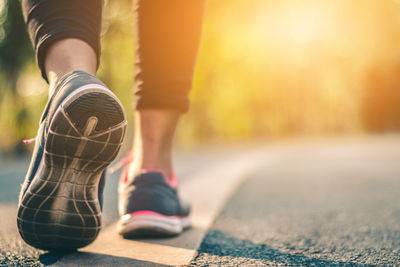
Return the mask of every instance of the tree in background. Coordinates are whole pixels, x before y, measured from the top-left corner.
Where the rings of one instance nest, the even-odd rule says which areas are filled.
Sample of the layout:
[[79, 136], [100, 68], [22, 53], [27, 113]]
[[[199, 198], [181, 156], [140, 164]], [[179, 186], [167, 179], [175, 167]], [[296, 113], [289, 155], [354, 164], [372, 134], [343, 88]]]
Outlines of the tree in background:
[[[188, 115], [184, 117], [178, 131], [177, 142], [181, 144], [196, 144], [202, 141], [241, 141], [255, 139], [280, 138], [285, 136], [347, 134], [351, 133], [395, 131], [400, 130], [400, 92], [399, 88], [400, 36], [400, 2], [390, 0], [372, 1], [344, 0], [331, 1], [309, 0], [277, 1], [254, 0], [220, 0], [208, 2], [202, 41], [191, 98], [192, 106]], [[40, 115], [47, 98], [47, 87], [34, 63], [34, 56], [23, 21], [18, 0], [0, 0], [0, 151], [18, 151], [22, 138], [34, 137]], [[97, 75], [120, 97], [126, 109], [128, 117], [132, 121], [131, 105], [134, 68], [134, 40], [132, 36], [133, 0], [105, 0], [103, 12], [102, 46], [101, 65]]]
[[3, 4], [3, 10], [1, 11], [0, 26], [1, 30], [0, 39], [0, 63], [1, 75], [3, 76], [1, 89], [0, 92], [0, 97], [4, 92], [4, 90], [11, 90], [15, 95], [16, 93], [17, 81], [21, 70], [28, 60], [33, 59], [33, 50], [28, 37], [22, 15], [19, 1], [7, 0], [0, 0]]
[[23, 99], [20, 99], [17, 93], [17, 83], [21, 73], [26, 64], [33, 61], [34, 55], [25, 26], [21, 10], [20, 1], [12, 0], [0, 0], [0, 80], [1, 84], [0, 91], [0, 102], [3, 107], [5, 101], [9, 102], [8, 105], [8, 116], [3, 116], [2, 119], [10, 121], [9, 125], [14, 128], [15, 139], [13, 151], [23, 151], [26, 149], [17, 140], [21, 138], [25, 128], [29, 123], [29, 117], [27, 108]]

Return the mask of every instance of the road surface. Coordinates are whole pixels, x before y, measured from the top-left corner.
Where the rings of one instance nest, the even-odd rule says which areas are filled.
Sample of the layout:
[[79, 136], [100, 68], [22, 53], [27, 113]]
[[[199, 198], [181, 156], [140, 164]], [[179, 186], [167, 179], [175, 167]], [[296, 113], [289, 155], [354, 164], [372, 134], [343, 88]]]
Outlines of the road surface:
[[17, 233], [15, 213], [19, 186], [23, 179], [28, 159], [11, 160], [2, 158], [0, 165], [0, 265], [9, 266], [31, 265], [36, 266], [113, 266], [140, 265], [155, 266], [184, 264], [194, 266], [280, 265], [285, 266], [375, 266], [400, 266], [400, 136], [376, 136], [372, 137], [309, 141], [295, 141], [276, 144], [254, 145], [225, 148], [205, 148], [192, 151], [178, 151], [176, 161], [177, 171], [181, 179], [181, 190], [193, 203], [193, 228], [177, 238], [158, 240], [123, 240], [115, 234], [114, 223], [118, 216], [116, 210], [116, 190], [118, 174], [108, 178], [105, 196], [104, 228], [99, 238], [92, 246], [72, 254], [53, 254], [31, 248], [22, 241]]

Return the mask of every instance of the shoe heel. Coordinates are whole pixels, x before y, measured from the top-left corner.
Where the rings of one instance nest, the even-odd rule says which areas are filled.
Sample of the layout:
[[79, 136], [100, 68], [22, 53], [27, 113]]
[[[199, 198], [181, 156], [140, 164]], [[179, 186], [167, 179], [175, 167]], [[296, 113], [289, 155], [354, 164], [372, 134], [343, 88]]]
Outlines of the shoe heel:
[[34, 179], [28, 190], [21, 201], [18, 213], [18, 227], [22, 237], [29, 244], [37, 248], [48, 250], [69, 250], [84, 247], [95, 240], [101, 228], [101, 210], [98, 198], [98, 186], [103, 170], [114, 160], [118, 153], [122, 143], [126, 128], [126, 121], [123, 109], [117, 98], [108, 92], [100, 89], [88, 89], [69, 96], [60, 106], [55, 113], [50, 125], [45, 145], [44, 156]]
[[98, 172], [102, 170], [114, 160], [118, 153], [125, 133], [126, 123], [124, 112], [121, 105], [116, 100], [107, 94], [99, 92], [90, 92], [79, 96], [62, 104], [56, 113], [49, 130], [48, 138], [46, 144], [46, 155], [45, 160], [46, 164], [67, 167], [83, 171]]

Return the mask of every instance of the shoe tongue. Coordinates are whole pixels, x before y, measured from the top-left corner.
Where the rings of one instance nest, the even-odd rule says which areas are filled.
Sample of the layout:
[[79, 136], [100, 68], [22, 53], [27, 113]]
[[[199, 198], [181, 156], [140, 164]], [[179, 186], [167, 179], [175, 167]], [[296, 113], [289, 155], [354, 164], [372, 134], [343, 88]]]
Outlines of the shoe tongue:
[[160, 172], [156, 172], [150, 171], [152, 172], [143, 172], [136, 176], [135, 180], [141, 181], [143, 180], [160, 181], [158, 180], [166, 181], [163, 174]]
[[161, 183], [165, 184], [166, 182], [166, 180], [161, 172], [142, 172], [142, 173], [136, 176], [134, 180], [135, 183]]

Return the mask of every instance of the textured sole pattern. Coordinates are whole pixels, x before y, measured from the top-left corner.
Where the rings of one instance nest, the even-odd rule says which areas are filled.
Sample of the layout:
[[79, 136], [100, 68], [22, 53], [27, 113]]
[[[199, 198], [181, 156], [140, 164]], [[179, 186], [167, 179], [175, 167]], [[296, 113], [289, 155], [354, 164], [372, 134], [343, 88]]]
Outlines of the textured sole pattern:
[[20, 201], [18, 213], [18, 228], [21, 235], [26, 242], [34, 247], [46, 250], [71, 250], [86, 246], [95, 240], [101, 228], [101, 211], [98, 198], [98, 185], [102, 172], [116, 157], [121, 147], [127, 124], [122, 106], [117, 99], [108, 89], [94, 88], [89, 87], [69, 96], [61, 105], [56, 112], [52, 120], [45, 144], [45, 151], [38, 170], [27, 191]]

